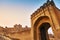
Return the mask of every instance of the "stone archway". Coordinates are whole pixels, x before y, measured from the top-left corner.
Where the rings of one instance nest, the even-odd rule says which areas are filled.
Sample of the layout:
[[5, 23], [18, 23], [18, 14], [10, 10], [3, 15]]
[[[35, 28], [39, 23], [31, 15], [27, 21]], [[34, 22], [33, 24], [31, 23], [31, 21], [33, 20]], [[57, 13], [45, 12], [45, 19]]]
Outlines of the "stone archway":
[[[53, 31], [56, 40], [57, 39], [60, 38], [59, 34], [60, 34], [60, 9], [57, 8], [53, 0], [50, 1], [48, 1], [45, 3], [31, 15], [31, 35], [32, 35], [32, 40], [49, 40], [48, 34], [47, 34], [48, 32], [46, 32], [48, 29], [51, 26], [52, 27], [52, 31]], [[42, 36], [42, 34], [45, 35], [45, 38]], [[45, 25], [44, 28], [43, 25]], [[50, 26], [48, 26], [49, 24]], [[44, 32], [45, 34], [43, 34]], [[46, 23], [47, 23], [47, 24]], [[46, 25], [47, 25], [47, 26]], [[46, 27], [47, 27], [47, 28]], [[43, 31], [44, 30], [44, 31]], [[44, 39], [43, 39], [44, 38]]]
[[48, 31], [48, 30], [51, 26], [50, 20], [48, 16], [43, 16], [39, 18], [38, 18], [35, 23], [34, 26], [34, 40], [49, 40]]
[[50, 24], [49, 23], [45, 23], [41, 24], [41, 26], [39, 28], [39, 33], [40, 31], [39, 36], [41, 36], [41, 40], [48, 40], [47, 35], [48, 37], [48, 32], [47, 32], [50, 26]]

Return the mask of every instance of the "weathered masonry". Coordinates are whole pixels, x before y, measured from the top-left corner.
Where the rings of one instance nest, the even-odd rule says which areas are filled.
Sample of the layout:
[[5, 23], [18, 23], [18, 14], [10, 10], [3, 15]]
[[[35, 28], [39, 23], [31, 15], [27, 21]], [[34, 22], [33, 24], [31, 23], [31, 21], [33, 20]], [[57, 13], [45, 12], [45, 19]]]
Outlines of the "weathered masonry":
[[38, 9], [36, 9], [38, 10], [34, 12], [31, 16], [31, 27], [32, 25], [31, 30], [32, 40], [49, 40], [49, 38], [47, 30], [51, 27], [52, 27], [53, 32], [56, 39], [57, 40], [59, 37], [60, 39], [60, 9], [57, 8], [53, 0], [49, 1], [49, 0], [47, 2], [42, 5], [44, 6], [42, 6]]

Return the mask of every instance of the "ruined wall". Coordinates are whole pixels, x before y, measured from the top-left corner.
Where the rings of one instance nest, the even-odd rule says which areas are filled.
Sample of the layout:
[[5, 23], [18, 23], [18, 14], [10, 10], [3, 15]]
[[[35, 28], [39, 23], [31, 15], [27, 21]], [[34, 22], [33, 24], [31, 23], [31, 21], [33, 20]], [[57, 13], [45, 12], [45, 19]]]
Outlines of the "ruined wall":
[[31, 36], [31, 28], [30, 28], [26, 26], [24, 28], [20, 25], [21, 26], [17, 25], [13, 25], [15, 26], [11, 28], [5, 27], [7, 28], [0, 27], [0, 35], [6, 36], [7, 37], [13, 39], [26, 40], [31, 40], [32, 39]]

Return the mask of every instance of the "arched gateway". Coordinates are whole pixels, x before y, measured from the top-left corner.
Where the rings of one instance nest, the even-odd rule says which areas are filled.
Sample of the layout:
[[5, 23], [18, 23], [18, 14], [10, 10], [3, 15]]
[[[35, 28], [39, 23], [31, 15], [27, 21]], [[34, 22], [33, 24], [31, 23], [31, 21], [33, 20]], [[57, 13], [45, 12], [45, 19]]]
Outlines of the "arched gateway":
[[48, 31], [47, 31], [51, 26], [53, 31], [53, 32], [56, 39], [60, 38], [60, 34], [59, 36], [60, 32], [60, 11], [55, 5], [53, 1], [53, 0], [50, 1], [48, 0], [47, 3], [44, 3], [43, 6], [42, 6], [38, 9], [36, 9], [38, 10], [34, 12], [31, 16], [31, 25], [32, 27], [31, 28], [32, 40], [49, 40]]

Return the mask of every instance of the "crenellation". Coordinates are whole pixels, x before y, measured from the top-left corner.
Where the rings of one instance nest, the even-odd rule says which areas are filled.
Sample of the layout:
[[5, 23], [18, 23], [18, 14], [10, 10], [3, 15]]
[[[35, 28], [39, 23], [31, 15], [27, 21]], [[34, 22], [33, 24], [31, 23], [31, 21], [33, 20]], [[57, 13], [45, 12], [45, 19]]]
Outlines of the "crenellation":
[[[7, 37], [11, 39], [11, 38], [15, 38], [15, 40], [17, 39], [22, 40], [26, 40], [24, 39], [28, 38], [26, 39], [31, 38], [31, 28], [27, 26], [23, 27], [21, 26], [23, 25], [17, 24], [16, 24], [12, 27], [8, 28], [7, 26], [4, 28], [0, 26], [0, 35]], [[19, 29], [18, 30], [18, 28], [19, 28]], [[20, 30], [21, 30], [21, 31], [20, 32]]]
[[44, 9], [47, 5], [47, 3], [44, 3], [43, 6]]
[[[60, 9], [57, 8], [54, 3], [53, 0], [50, 1], [50, 0], [47, 1], [46, 3], [43, 4], [44, 5], [37, 9], [37, 11], [34, 12], [31, 17], [31, 23], [33, 24], [31, 25], [32, 27], [31, 28], [33, 33], [32, 33], [32, 37], [34, 37], [33, 40], [40, 40], [40, 38], [39, 37], [42, 37], [42, 39], [41, 40], [44, 40], [44, 38], [42, 36], [40, 36], [41, 34], [38, 34], [38, 32], [42, 32], [39, 30], [39, 27], [43, 27], [43, 25], [41, 26], [41, 24], [45, 23], [46, 22], [52, 25], [50, 27], [54, 27], [52, 28], [54, 33], [54, 37], [52, 36], [52, 38], [48, 37], [48, 33], [46, 33], [47, 34], [47, 37], [46, 40], [49, 40], [49, 38], [50, 38], [50, 40], [55, 40], [57, 38], [58, 39], [58, 37], [60, 38], [60, 36], [59, 36], [60, 32], [59, 31], [60, 31], [59, 23], [60, 23], [59, 19], [60, 20], [60, 14], [59, 14], [60, 13]], [[55, 29], [55, 26], [56, 26], [56, 28], [58, 29], [58, 31]], [[49, 17], [49, 18], [46, 18], [46, 17]], [[40, 20], [41, 18], [42, 20]], [[56, 25], [58, 25], [57, 27]], [[42, 34], [45, 35], [42, 33]], [[33, 15], [35, 15], [33, 16]], [[45, 16], [47, 16], [45, 17]], [[44, 17], [42, 18], [42, 17]], [[44, 26], [45, 27], [45, 25]], [[56, 16], [55, 16], [56, 15]], [[46, 18], [46, 19], [45, 19]], [[42, 31], [43, 32], [43, 31]], [[38, 35], [37, 35], [38, 34]], [[60, 40], [60, 39], [59, 40]]]
[[41, 6], [41, 7], [37, 9], [38, 10], [34, 12], [31, 16], [31, 20], [35, 19], [37, 16], [43, 12], [45, 15], [45, 11], [49, 9], [46, 8], [53, 6], [55, 6], [54, 2], [52, 0], [50, 1], [49, 1], [43, 4], [43, 6]]
[[41, 5], [41, 7], [37, 9], [38, 10], [34, 12], [31, 16], [33, 19], [35, 16], [35, 15], [39, 14], [37, 13], [43, 10], [49, 6], [49, 5], [54, 6], [56, 5], [54, 4], [53, 0], [50, 1], [48, 0], [46, 4], [45, 2], [42, 7]]
[[0, 35], [2, 31], [3, 34], [8, 34], [17, 33], [26, 32], [30, 32], [31, 29], [27, 26], [26, 25], [23, 29], [22, 25], [18, 24], [19, 25], [15, 24], [14, 27], [10, 28], [9, 28], [6, 26], [5, 28], [1, 27], [0, 28]]
[[[9, 28], [6, 25], [4, 29], [2, 26], [0, 26], [0, 35], [3, 35], [9, 38], [13, 38], [15, 40], [18, 39], [18, 40], [58, 40], [59, 39], [60, 40], [60, 35], [59, 35], [60, 34], [60, 28], [57, 21], [56, 21], [56, 18], [55, 18], [56, 16], [55, 16], [55, 13], [56, 13], [56, 15], [59, 15], [57, 17], [58, 20], [60, 20], [60, 9], [58, 10], [58, 8], [55, 5], [54, 3], [53, 0], [50, 1], [50, 0], [47, 0], [47, 2], [43, 4], [42, 6], [37, 9], [37, 11], [34, 12], [33, 14], [31, 15], [31, 28], [26, 25], [25, 27], [22, 27], [22, 25], [21, 24], [16, 24], [12, 27]], [[52, 30], [54, 34], [53, 35], [48, 33], [48, 29], [51, 27], [53, 30]], [[59, 28], [58, 30], [55, 29], [55, 26], [56, 26], [56, 28]], [[58, 25], [57, 27], [56, 25]], [[56, 8], [55, 7], [56, 7]], [[15, 38], [15, 39], [14, 38]], [[56, 38], [57, 38], [57, 39]]]

